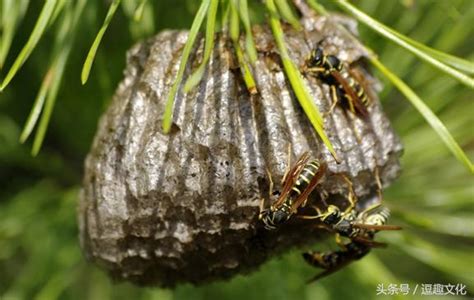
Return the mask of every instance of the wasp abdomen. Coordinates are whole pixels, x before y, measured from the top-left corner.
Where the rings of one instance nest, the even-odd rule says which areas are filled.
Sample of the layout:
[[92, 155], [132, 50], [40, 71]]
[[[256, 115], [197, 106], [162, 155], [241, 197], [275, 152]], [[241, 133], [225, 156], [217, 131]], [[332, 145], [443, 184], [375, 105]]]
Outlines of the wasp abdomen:
[[383, 207], [376, 213], [371, 214], [368, 216], [367, 217], [364, 223], [370, 225], [385, 225], [387, 222], [390, 216], [390, 211], [388, 208], [384, 207]]
[[314, 176], [319, 173], [321, 165], [319, 161], [315, 159], [307, 163], [295, 182], [295, 184], [292, 188], [292, 192], [296, 193], [296, 196], [301, 194], [308, 186]]
[[[346, 80], [350, 87], [355, 93], [356, 95], [362, 103], [366, 108], [369, 104], [369, 100], [367, 94], [365, 90], [359, 82], [355, 80], [347, 70], [345, 70], [345, 71], [341, 73], [342, 77]], [[341, 91], [344, 97], [350, 97], [343, 89], [341, 85], [339, 88]], [[356, 99], [351, 99], [354, 100]]]

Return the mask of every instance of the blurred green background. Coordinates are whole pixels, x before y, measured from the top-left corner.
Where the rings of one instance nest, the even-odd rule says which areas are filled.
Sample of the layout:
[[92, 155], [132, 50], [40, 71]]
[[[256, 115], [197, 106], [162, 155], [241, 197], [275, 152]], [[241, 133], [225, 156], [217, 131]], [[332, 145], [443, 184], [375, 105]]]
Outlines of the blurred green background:
[[[318, 271], [306, 265], [300, 256], [301, 250], [295, 250], [269, 262], [252, 274], [199, 287], [182, 285], [173, 290], [140, 288], [127, 283], [114, 283], [99, 269], [85, 261], [78, 244], [76, 218], [76, 208], [85, 158], [93, 138], [98, 118], [107, 106], [122, 75], [125, 64], [125, 52], [137, 41], [167, 28], [189, 28], [199, 4], [196, 0], [170, 0], [148, 1], [142, 21], [135, 23], [132, 19], [134, 1], [124, 1], [111, 23], [100, 47], [87, 85], [81, 86], [80, 73], [84, 59], [107, 11], [109, 1], [87, 1], [74, 47], [71, 53], [42, 150], [36, 158], [31, 157], [31, 140], [22, 145], [17, 142], [46, 70], [55, 36], [54, 29], [47, 32], [30, 58], [0, 97], [0, 299], [269, 299], [390, 299], [392, 296], [376, 296], [377, 285], [409, 283], [412, 289], [419, 284], [417, 296], [398, 296], [402, 299], [429, 298], [421, 295], [421, 284], [463, 284], [469, 292], [465, 297], [473, 298], [474, 291], [474, 184], [472, 175], [451, 154], [433, 131], [400, 94], [387, 83], [381, 95], [384, 107], [405, 145], [402, 177], [385, 192], [385, 202], [394, 212], [390, 223], [404, 226], [403, 232], [380, 233], [380, 239], [391, 244], [387, 249], [375, 250], [369, 256], [338, 273], [314, 284], [306, 285], [305, 281]], [[449, 53], [474, 60], [474, 0], [362, 0], [353, 2], [370, 15], [419, 41]], [[414, 89], [439, 116], [472, 160], [474, 156], [474, 92], [419, 61], [412, 55], [361, 26], [361, 39], [378, 53], [382, 61]], [[27, 39], [44, 1], [32, 1], [13, 41], [12, 48], [1, 74], [2, 78]], [[252, 15], [261, 20], [260, 4], [251, 0]]]

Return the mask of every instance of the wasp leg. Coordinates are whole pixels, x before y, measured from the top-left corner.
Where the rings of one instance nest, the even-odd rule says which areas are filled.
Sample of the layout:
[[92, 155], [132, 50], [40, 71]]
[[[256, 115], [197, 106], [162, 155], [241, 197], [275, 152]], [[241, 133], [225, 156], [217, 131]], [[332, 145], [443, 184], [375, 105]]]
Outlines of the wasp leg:
[[317, 228], [326, 230], [331, 233], [334, 232], [333, 230], [326, 225], [324, 224], [317, 224], [313, 226], [316, 228]]
[[379, 202], [381, 203], [383, 198], [382, 189], [383, 188], [379, 173], [379, 169], [376, 165], [375, 168], [375, 178], [377, 186], [377, 193], [379, 198]]
[[336, 106], [339, 101], [339, 98], [337, 94], [336, 86], [334, 85], [330, 85], [330, 89], [331, 99], [332, 102], [330, 107], [328, 111], [323, 114], [323, 118], [325, 118], [330, 115], [331, 115]]
[[320, 217], [320, 215], [298, 215], [295, 217], [302, 219], [319, 219]]
[[314, 208], [318, 214], [319, 215], [321, 215], [321, 211], [317, 206], [313, 205], [312, 208]]
[[305, 68], [305, 70], [308, 74], [310, 72], [313, 73], [323, 73], [327, 70], [325, 68], [321, 67], [312, 67], [308, 68]]
[[[274, 183], [272, 177], [272, 175], [269, 169], [267, 168], [266, 167], [266, 171], [269, 182], [269, 198], [270, 200], [273, 194]], [[263, 215], [262, 214], [263, 210], [264, 211], [265, 198], [261, 198], [259, 205], [259, 219], [261, 220]]]
[[356, 111], [354, 106], [354, 102], [355, 100], [349, 95], [345, 95], [345, 96], [347, 100], [347, 102], [349, 106], [349, 110], [355, 115], [356, 115]]
[[308, 199], [307, 197], [301, 205], [301, 207], [305, 207]]
[[338, 246], [345, 251], [347, 251], [347, 248], [342, 239], [340, 234], [338, 233], [336, 233], [335, 240]]
[[337, 176], [339, 176], [347, 183], [348, 187], [348, 194], [347, 199], [349, 203], [349, 206], [346, 208], [345, 213], [347, 213], [351, 211], [355, 208], [357, 200], [357, 197], [354, 191], [352, 182], [346, 175], [342, 174], [337, 174]]
[[328, 202], [327, 204], [326, 200], [329, 196], [327, 191], [323, 190], [319, 191], [318, 191], [320, 198], [321, 202], [323, 203], [324, 207], [328, 207]]
[[[298, 218], [305, 219], [316, 219], [321, 218], [322, 214], [321, 210], [316, 206], [315, 205], [311, 205], [311, 209], [312, 207], [317, 213], [317, 215], [299, 215], [295, 216]], [[324, 226], [326, 227], [325, 224]]]
[[380, 203], [376, 203], [366, 208], [361, 214], [365, 218], [368, 214], [371, 211], [383, 205]]
[[261, 198], [259, 206], [259, 217], [258, 217], [260, 221], [263, 217], [263, 214], [262, 213], [264, 209], [264, 206], [265, 198]]
[[272, 175], [268, 168], [266, 168], [266, 170], [269, 182], [269, 198], [271, 198], [273, 194], [274, 183], [272, 177]]
[[288, 144], [287, 163], [285, 172], [283, 177], [281, 181], [281, 184], [283, 184], [286, 180], [289, 172], [291, 168], [291, 164], [292, 148], [292, 144], [290, 143], [288, 143]]
[[354, 122], [351, 122], [351, 124], [353, 131], [355, 134], [355, 136], [359, 145], [362, 144], [362, 138], [360, 134], [357, 130], [354, 125]]
[[352, 131], [353, 131], [356, 138], [357, 142], [359, 145], [362, 144], [362, 138], [360, 134], [355, 125], [355, 122], [353, 121], [354, 115], [350, 116], [346, 110], [343, 110], [344, 114], [346, 118], [352, 120], [350, 123], [351, 125]]

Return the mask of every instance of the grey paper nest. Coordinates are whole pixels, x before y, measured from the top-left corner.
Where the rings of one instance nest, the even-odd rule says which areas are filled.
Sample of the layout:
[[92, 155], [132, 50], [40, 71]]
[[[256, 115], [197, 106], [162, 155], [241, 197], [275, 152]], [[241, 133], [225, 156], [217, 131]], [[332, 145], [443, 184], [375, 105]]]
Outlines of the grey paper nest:
[[[165, 31], [153, 38], [132, 48], [128, 54], [124, 79], [119, 86], [110, 106], [100, 121], [95, 139], [85, 164], [85, 174], [79, 209], [80, 238], [82, 247], [88, 258], [109, 272], [113, 277], [147, 285], [172, 286], [180, 282], [200, 283], [254, 270], [269, 258], [296, 245], [310, 244], [323, 235], [311, 222], [294, 220], [276, 231], [266, 231], [258, 220], [259, 199], [267, 197], [269, 183], [265, 169], [271, 171], [277, 189], [286, 167], [288, 143], [292, 143], [293, 161], [306, 150], [328, 163], [329, 171], [319, 190], [335, 198], [347, 192], [347, 186], [341, 178], [331, 174], [346, 174], [354, 181], [354, 187], [362, 205], [375, 191], [374, 171], [378, 167], [384, 187], [396, 178], [400, 169], [398, 159], [403, 149], [377, 99], [370, 109], [370, 119], [364, 121], [338, 108], [325, 119], [325, 129], [343, 163], [337, 164], [319, 139], [298, 103], [285, 76], [271, 32], [267, 27], [255, 27], [254, 32], [259, 58], [253, 69], [259, 94], [250, 97], [236, 64], [232, 44], [227, 37], [219, 34], [204, 78], [196, 88], [187, 94], [179, 91], [175, 104], [172, 131], [169, 135], [162, 134], [161, 125], [166, 98], [176, 74], [187, 35], [187, 31]], [[362, 69], [359, 63], [365, 55], [364, 50], [341, 34], [334, 25], [333, 20], [322, 18], [302, 19], [305, 28], [302, 32], [285, 27], [286, 41], [293, 61], [300, 66], [311, 49], [321, 38], [326, 37], [326, 50]], [[306, 78], [312, 97], [322, 113], [330, 107], [329, 88], [314, 78]], [[184, 78], [197, 66], [202, 57], [203, 43], [201, 39], [193, 52]], [[376, 83], [367, 73], [367, 80], [376, 88]]]

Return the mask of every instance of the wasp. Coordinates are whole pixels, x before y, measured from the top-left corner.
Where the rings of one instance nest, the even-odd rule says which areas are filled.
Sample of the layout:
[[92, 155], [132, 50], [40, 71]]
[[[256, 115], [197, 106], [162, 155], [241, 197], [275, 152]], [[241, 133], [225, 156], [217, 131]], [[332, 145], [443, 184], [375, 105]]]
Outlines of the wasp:
[[[310, 265], [324, 269], [324, 271], [312, 278], [309, 282], [315, 281], [331, 274], [339, 270], [354, 261], [360, 259], [369, 253], [372, 247], [386, 245], [382, 243], [373, 242], [374, 237], [376, 232], [380, 230], [398, 230], [402, 227], [391, 225], [385, 225], [390, 215], [389, 209], [378, 204], [369, 208], [355, 217], [352, 231], [346, 231], [350, 235], [354, 235], [349, 243], [343, 245], [342, 250], [323, 253], [319, 252], [309, 252], [303, 253], [303, 257]], [[364, 239], [357, 239], [357, 237], [364, 237]], [[366, 243], [367, 240], [373, 243]]]
[[324, 271], [318, 274], [309, 280], [308, 283], [314, 282], [331, 274], [341, 269], [354, 261], [359, 260], [370, 252], [371, 247], [359, 242], [353, 241], [345, 245], [345, 249], [336, 251], [322, 253], [320, 252], [306, 252], [302, 254], [306, 262], [312, 266], [324, 269]]
[[[280, 225], [285, 222], [294, 214], [300, 206], [305, 206], [308, 197], [318, 184], [325, 173], [327, 168], [325, 163], [321, 163], [319, 159], [311, 158], [310, 153], [305, 151], [290, 170], [286, 172], [282, 180], [283, 188], [277, 199], [269, 208], [265, 209], [263, 207], [265, 199], [261, 198], [259, 218], [264, 224], [267, 230], [271, 230], [275, 229]], [[272, 195], [273, 185], [270, 174], [270, 195]], [[289, 154], [289, 162], [292, 160]]]
[[343, 211], [337, 206], [333, 205], [329, 205], [324, 212], [316, 208], [319, 214], [315, 216], [302, 216], [306, 219], [320, 219], [326, 228], [336, 233], [336, 242], [344, 249], [344, 245], [341, 240], [341, 235], [359, 243], [364, 243], [372, 247], [383, 247], [385, 244], [373, 241], [373, 235], [376, 231], [385, 230], [400, 230], [401, 227], [393, 225], [385, 225], [390, 215], [388, 208], [382, 207], [378, 204], [374, 205], [359, 213], [353, 208], [353, 201], [351, 201], [351, 205], [347, 210]]
[[368, 118], [368, 111], [367, 109], [370, 104], [369, 98], [362, 84], [363, 80], [359, 74], [346, 67], [337, 56], [325, 54], [320, 42], [311, 52], [304, 66], [304, 71], [310, 74], [316, 75], [320, 80], [329, 85], [332, 99], [332, 104], [328, 113], [331, 113], [337, 103], [340, 103], [342, 107], [349, 109], [351, 112], [364, 118]]

